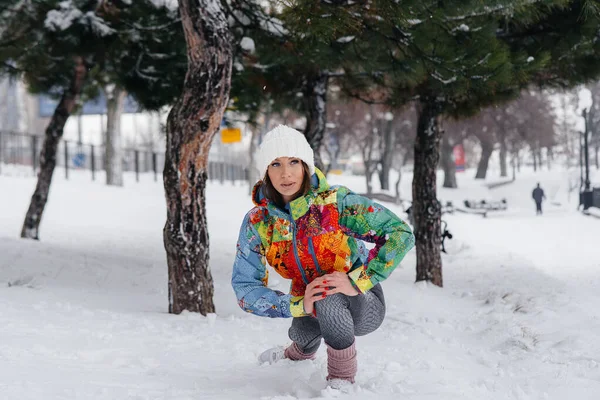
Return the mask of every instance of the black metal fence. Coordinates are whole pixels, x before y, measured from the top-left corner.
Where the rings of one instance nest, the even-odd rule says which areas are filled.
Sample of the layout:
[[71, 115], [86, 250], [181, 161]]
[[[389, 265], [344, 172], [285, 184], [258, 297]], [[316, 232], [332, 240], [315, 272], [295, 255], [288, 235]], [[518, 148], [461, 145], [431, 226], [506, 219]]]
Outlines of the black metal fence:
[[[0, 174], [3, 174], [3, 166], [12, 165], [29, 168], [35, 176], [39, 167], [40, 152], [43, 144], [44, 136], [17, 132], [0, 131]], [[64, 168], [65, 179], [69, 179], [70, 172], [74, 170], [88, 170], [92, 180], [96, 180], [97, 173], [105, 170], [105, 150], [103, 145], [95, 145], [70, 141], [62, 139], [59, 144], [57, 155], [57, 167]], [[139, 149], [125, 148], [122, 155], [122, 164], [123, 172], [134, 172], [138, 183], [141, 174], [152, 174], [154, 181], [158, 181], [164, 167], [165, 158], [164, 151], [152, 151]], [[245, 166], [227, 161], [209, 161], [208, 176], [209, 180], [223, 182], [228, 181], [233, 182], [248, 180], [248, 171]]]

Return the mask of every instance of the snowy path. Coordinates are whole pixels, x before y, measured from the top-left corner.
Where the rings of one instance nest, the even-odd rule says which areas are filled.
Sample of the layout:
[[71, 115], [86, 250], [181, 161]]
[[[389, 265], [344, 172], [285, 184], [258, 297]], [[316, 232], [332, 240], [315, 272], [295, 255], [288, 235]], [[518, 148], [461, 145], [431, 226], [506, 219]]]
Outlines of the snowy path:
[[[166, 313], [166, 270], [161, 236], [164, 219], [164, 201], [159, 184], [140, 184], [136, 191], [107, 189], [101, 185], [56, 182], [42, 232], [43, 242], [33, 243], [15, 238], [33, 180], [0, 177], [0, 190], [10, 185], [14, 196], [3, 197], [0, 211], [0, 392], [6, 400], [111, 399], [264, 399], [327, 398], [333, 394], [321, 390], [326, 370], [324, 347], [319, 350], [317, 361], [259, 366], [255, 357], [268, 346], [287, 343], [288, 320], [261, 319], [244, 313], [237, 307], [229, 282], [238, 225], [248, 206], [244, 187], [212, 185], [208, 203], [211, 232], [211, 257], [218, 314], [207, 317], [191, 314], [175, 316]], [[540, 219], [524, 208], [485, 219], [467, 214], [447, 217], [455, 239], [449, 242], [449, 255], [444, 256], [445, 289], [414, 283], [414, 251], [384, 285], [389, 314], [380, 330], [357, 339], [359, 363], [357, 392], [343, 397], [349, 399], [479, 399], [597, 399], [600, 389], [600, 247], [597, 240], [600, 223], [564, 208], [551, 209]], [[271, 284], [285, 291], [288, 283], [273, 278]]]

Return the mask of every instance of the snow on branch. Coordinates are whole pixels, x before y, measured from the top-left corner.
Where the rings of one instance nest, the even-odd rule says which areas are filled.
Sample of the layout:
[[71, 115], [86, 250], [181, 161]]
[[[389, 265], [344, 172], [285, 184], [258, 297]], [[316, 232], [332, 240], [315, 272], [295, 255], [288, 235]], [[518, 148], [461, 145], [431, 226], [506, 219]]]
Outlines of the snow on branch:
[[437, 71], [434, 71], [429, 75], [433, 78], [437, 80], [443, 84], [446, 85], [453, 83], [457, 81], [457, 77], [455, 76], [454, 76], [449, 79], [444, 79], [442, 75]]
[[[210, 27], [209, 31], [218, 32], [228, 32], [228, 27], [227, 22], [225, 14], [221, 0], [199, 0], [200, 6], [200, 16], [202, 23]], [[197, 0], [194, 2], [197, 3]]]
[[493, 14], [500, 13], [508, 14], [512, 13], [517, 9], [526, 6], [531, 5], [542, 2], [544, 0], [523, 0], [525, 1], [504, 5], [488, 6], [484, 6], [482, 10], [459, 16], [448, 17], [443, 20], [450, 22], [462, 21], [471, 18], [493, 15]]
[[[472, 12], [467, 14], [454, 16], [447, 16], [441, 20], [445, 22], [461, 22], [473, 18], [488, 16], [496, 14], [512, 14], [516, 10], [525, 6], [533, 5], [545, 1], [543, 0], [525, 0], [517, 2], [513, 2], [509, 4], [490, 6], [485, 6], [480, 10]], [[422, 19], [413, 18], [405, 20], [408, 26], [415, 26], [428, 21], [428, 19]], [[462, 24], [455, 28], [455, 30], [469, 31], [470, 29], [467, 25]]]
[[[176, 0], [152, 0], [152, 2], [157, 8], [160, 7], [165, 7], [169, 9], [170, 10], [176, 10], [178, 7], [178, 1]], [[131, 4], [132, 0], [127, 0], [128, 3]]]
[[256, 5], [252, 7], [247, 3], [238, 4], [234, 7], [230, 6], [228, 1], [223, 2], [227, 8], [228, 6], [227, 12], [230, 19], [230, 25], [231, 25], [236, 23], [244, 27], [250, 27], [255, 26], [271, 34], [279, 37], [284, 36], [289, 34], [289, 32], [284, 26], [283, 22], [277, 18], [268, 15], [260, 5]]
[[108, 26], [103, 19], [99, 17], [93, 12], [89, 10], [83, 19], [86, 20], [87, 24], [91, 27], [92, 31], [100, 36], [108, 36], [117, 32], [114, 29]]
[[158, 79], [160, 78], [151, 76], [144, 72], [146, 72], [150, 73], [157, 72], [152, 68], [148, 68], [143, 72], [140, 68], [143, 57], [143, 54], [140, 54], [136, 63], [135, 71], [138, 76], [146, 80], [153, 81], [158, 81]]
[[51, 10], [47, 13], [44, 26], [51, 31], [63, 31], [69, 29], [75, 21], [82, 17], [83, 13], [78, 9], [72, 5], [71, 1], [65, 1], [60, 4], [60, 10]]
[[165, 29], [171, 28], [173, 26], [181, 23], [181, 18], [177, 18], [175, 19], [174, 19], [170, 22], [161, 25], [151, 26], [143, 26], [138, 23], [135, 23], [128, 26], [130, 26], [139, 31], [162, 31]]
[[101, 18], [93, 11], [89, 11], [85, 14], [69, 0], [59, 3], [59, 9], [50, 10], [46, 15], [44, 26], [51, 31], [64, 31], [70, 28], [75, 23], [79, 23], [90, 27], [91, 30], [96, 34], [100, 36], [107, 36], [115, 33], [116, 31], [112, 28]]

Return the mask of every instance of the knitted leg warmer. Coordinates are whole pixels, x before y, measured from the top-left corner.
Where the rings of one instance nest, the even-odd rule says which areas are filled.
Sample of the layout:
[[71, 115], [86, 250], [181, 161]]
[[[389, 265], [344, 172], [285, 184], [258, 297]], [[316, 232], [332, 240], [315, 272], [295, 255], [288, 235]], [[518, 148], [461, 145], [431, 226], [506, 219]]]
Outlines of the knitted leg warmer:
[[284, 354], [285, 354], [285, 358], [296, 361], [311, 359], [315, 359], [315, 353], [306, 354], [301, 351], [295, 342], [294, 341], [291, 345], [286, 348]]
[[355, 343], [354, 341], [352, 345], [344, 349], [337, 350], [327, 345], [327, 354], [328, 358], [327, 362], [328, 368], [328, 373], [327, 380], [336, 379], [343, 379], [354, 383], [355, 376], [357, 372], [357, 363]]

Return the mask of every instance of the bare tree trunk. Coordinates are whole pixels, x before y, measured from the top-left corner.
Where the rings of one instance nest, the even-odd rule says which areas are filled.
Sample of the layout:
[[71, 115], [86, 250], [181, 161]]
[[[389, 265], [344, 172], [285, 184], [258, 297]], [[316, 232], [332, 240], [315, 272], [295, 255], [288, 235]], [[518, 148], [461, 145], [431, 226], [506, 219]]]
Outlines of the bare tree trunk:
[[395, 184], [395, 196], [396, 204], [400, 204], [401, 198], [400, 186], [401, 180], [401, 176], [402, 176], [401, 172], [401, 168], [399, 168], [397, 172], [398, 172], [398, 176], [396, 181]]
[[264, 135], [270, 130], [270, 126], [272, 114], [271, 108], [272, 107], [268, 106], [264, 114], [264, 121], [262, 125], [261, 130], [254, 126], [250, 129], [252, 129], [252, 136], [250, 148], [249, 177], [249, 195], [251, 195], [255, 184], [258, 180], [263, 179], [263, 176], [257, 175], [260, 173], [256, 168], [254, 164], [255, 160], [254, 155], [255, 157], [256, 150], [261, 142]]
[[514, 152], [512, 152], [511, 160], [512, 174], [512, 180], [515, 181], [516, 179], [516, 156]]
[[73, 74], [69, 88], [65, 90], [45, 131], [45, 137], [40, 156], [38, 178], [37, 184], [31, 199], [30, 205], [25, 217], [21, 233], [21, 237], [39, 240], [39, 227], [48, 197], [53, 174], [56, 164], [57, 148], [63, 133], [66, 122], [76, 106], [80, 95], [83, 89], [87, 75], [87, 68], [82, 57], [75, 57], [74, 61]]
[[507, 167], [507, 152], [508, 154], [507, 147], [506, 138], [504, 132], [503, 132], [499, 135], [500, 143], [500, 150], [499, 154], [500, 162], [500, 176], [502, 177], [506, 177], [508, 176]]
[[163, 177], [167, 204], [167, 218], [163, 232], [168, 268], [169, 312], [178, 314], [185, 310], [205, 315], [215, 311], [213, 299], [214, 288], [209, 263], [209, 238], [205, 205], [205, 194], [209, 151], [213, 137], [218, 133], [228, 99], [231, 81], [232, 52], [230, 35], [225, 16], [221, 8], [221, 3], [210, 0], [179, 0], [179, 9], [187, 44], [188, 68], [181, 97], [177, 101], [168, 116], [166, 155]]
[[595, 164], [597, 169], [600, 169], [599, 155], [600, 149], [600, 137], [596, 140], [595, 151]]
[[546, 160], [547, 162], [547, 166], [548, 170], [551, 170], [552, 164], [554, 160], [553, 148], [552, 146], [548, 146], [547, 149], [547, 156]]
[[390, 190], [389, 179], [389, 175], [392, 164], [394, 152], [394, 143], [393, 120], [386, 120], [383, 125], [382, 140], [381, 144], [382, 146], [380, 154], [381, 154], [381, 169], [379, 173], [379, 177], [382, 190]]
[[537, 170], [537, 164], [538, 162], [537, 157], [537, 153], [534, 147], [533, 149], [532, 147], [531, 151], [533, 159], [533, 163], [534, 171], [535, 173]]
[[377, 135], [373, 134], [366, 137], [366, 140], [362, 149], [363, 162], [365, 170], [365, 174], [367, 194], [370, 195], [372, 194], [372, 176], [375, 171], [376, 162], [372, 161], [374, 146], [375, 148], [375, 139]]
[[314, 156], [315, 166], [321, 170], [325, 169], [320, 154], [320, 150], [325, 133], [327, 117], [326, 113], [327, 95], [328, 81], [329, 77], [324, 71], [317, 74], [307, 78], [304, 90], [304, 95], [306, 111], [306, 125], [304, 133], [314, 152]]
[[482, 152], [480, 160], [478, 166], [475, 179], [485, 179], [487, 174], [487, 170], [489, 165], [489, 161], [494, 149], [494, 144], [491, 142], [481, 141]]
[[372, 179], [373, 171], [372, 171], [370, 166], [366, 169], [365, 173], [366, 185], [367, 195], [371, 195], [373, 193], [372, 184]]
[[117, 86], [112, 85], [104, 89], [107, 101], [107, 119], [105, 148], [106, 166], [106, 181], [107, 185], [119, 186], [123, 186], [123, 166], [122, 145], [120, 124], [126, 95], [125, 91]]
[[429, 281], [438, 286], [443, 286], [441, 252], [441, 206], [437, 199], [436, 176], [437, 168], [440, 156], [439, 152], [442, 133], [439, 127], [438, 122], [442, 107], [434, 97], [422, 99], [419, 105], [417, 135], [414, 148], [414, 164], [412, 213], [414, 220], [417, 256], [416, 281]]
[[327, 166], [325, 171], [321, 171], [327, 176], [330, 170], [332, 170], [334, 166], [337, 166], [339, 158], [341, 152], [341, 148], [339, 144], [339, 139], [337, 130], [332, 130], [329, 135], [330, 140], [325, 143], [324, 147], [326, 152], [329, 159], [329, 162]]
[[453, 144], [450, 140], [447, 135], [442, 135], [441, 148], [441, 163], [444, 173], [444, 180], [443, 187], [448, 188], [457, 188], [456, 173], [456, 166], [455, 161], [453, 155]]
[[249, 127], [251, 131], [251, 140], [249, 150], [249, 155], [250, 161], [248, 167], [248, 173], [249, 195], [251, 195], [255, 184], [261, 177], [258, 176], [258, 172], [254, 164], [254, 156], [257, 148], [258, 134], [258, 127], [251, 124]]

